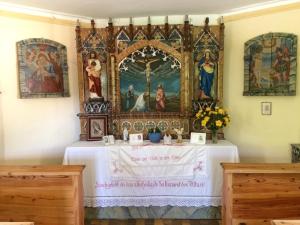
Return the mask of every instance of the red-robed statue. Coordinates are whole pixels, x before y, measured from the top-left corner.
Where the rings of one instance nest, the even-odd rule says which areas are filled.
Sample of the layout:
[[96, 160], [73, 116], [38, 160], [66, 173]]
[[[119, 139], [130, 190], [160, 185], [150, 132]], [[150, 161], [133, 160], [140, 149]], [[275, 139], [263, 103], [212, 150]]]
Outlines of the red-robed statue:
[[101, 65], [99, 60], [95, 59], [91, 59], [89, 60], [89, 64], [86, 68], [89, 84], [89, 88], [90, 98], [100, 98], [102, 97], [101, 84]]

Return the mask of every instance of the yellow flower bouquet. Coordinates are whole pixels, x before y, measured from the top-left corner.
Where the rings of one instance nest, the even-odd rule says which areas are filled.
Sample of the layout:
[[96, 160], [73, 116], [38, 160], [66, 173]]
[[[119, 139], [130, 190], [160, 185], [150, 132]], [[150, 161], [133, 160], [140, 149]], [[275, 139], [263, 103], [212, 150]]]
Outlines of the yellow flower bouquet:
[[215, 108], [206, 107], [204, 110], [200, 109], [196, 114], [196, 120], [199, 120], [201, 127], [205, 128], [212, 131], [212, 139], [214, 143], [218, 140], [216, 139], [217, 130], [227, 126], [228, 125], [230, 121], [230, 117], [227, 112], [227, 111], [220, 107], [213, 107]]

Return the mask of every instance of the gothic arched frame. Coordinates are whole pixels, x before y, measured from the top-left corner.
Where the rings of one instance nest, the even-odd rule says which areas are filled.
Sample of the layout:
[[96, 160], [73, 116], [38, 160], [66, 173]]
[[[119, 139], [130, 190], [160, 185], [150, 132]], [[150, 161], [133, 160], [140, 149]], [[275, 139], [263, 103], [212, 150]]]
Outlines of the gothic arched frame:
[[185, 66], [182, 54], [175, 50], [171, 47], [157, 40], [142, 40], [135, 43], [129, 47], [124, 51], [116, 56], [116, 60], [115, 73], [116, 74], [115, 81], [115, 87], [116, 85], [115, 94], [115, 109], [113, 109], [116, 113], [123, 117], [127, 117], [129, 115], [142, 115], [146, 118], [148, 113], [129, 113], [121, 112], [120, 81], [120, 72], [118, 66], [122, 61], [125, 58], [130, 55], [134, 52], [145, 47], [151, 46], [152, 47], [164, 51], [172, 57], [179, 61], [181, 65], [180, 72], [180, 112], [171, 112], [173, 113], [163, 112], [156, 113], [154, 112], [150, 113], [150, 117], [156, 114], [161, 115], [165, 114], [166, 115], [179, 116], [184, 114], [187, 104], [185, 101], [185, 95], [187, 95], [188, 90], [184, 90], [186, 80], [184, 78], [184, 74]]

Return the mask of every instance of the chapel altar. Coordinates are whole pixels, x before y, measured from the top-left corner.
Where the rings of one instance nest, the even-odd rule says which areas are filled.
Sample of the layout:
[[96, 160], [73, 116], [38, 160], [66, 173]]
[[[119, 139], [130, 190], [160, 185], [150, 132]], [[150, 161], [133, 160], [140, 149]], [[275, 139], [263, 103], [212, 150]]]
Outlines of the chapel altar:
[[[76, 40], [80, 109], [78, 115], [80, 122], [80, 141], [68, 146], [65, 151], [64, 165], [81, 164], [86, 165], [83, 176], [84, 192], [84, 201], [87, 219], [129, 219], [133, 218], [220, 219], [221, 193], [222, 179], [221, 162], [238, 162], [239, 158], [236, 146], [225, 140], [222, 129], [218, 130], [220, 140], [218, 144], [208, 143], [204, 145], [190, 144], [189, 139], [179, 144], [174, 141], [170, 145], [156, 144], [145, 141], [139, 145], [131, 145], [120, 140], [125, 130], [130, 134], [137, 134], [147, 140], [150, 129], [159, 129], [161, 135], [171, 134], [172, 138], [178, 137], [176, 130], [180, 130], [180, 135], [188, 139], [191, 132], [207, 133], [206, 138], [210, 140], [212, 132], [195, 117], [200, 110], [210, 109], [217, 114], [218, 107], [222, 105], [223, 87], [224, 24], [222, 18], [217, 25], [209, 25], [209, 18], [205, 19], [204, 25], [199, 26], [192, 23], [186, 15], [182, 24], [170, 24], [166, 15], [164, 25], [153, 25], [149, 16], [147, 25], [135, 25], [131, 17], [128, 25], [115, 26], [110, 18], [106, 28], [97, 28], [93, 19], [90, 28], [82, 27], [78, 21], [76, 28]], [[108, 135], [113, 135], [117, 140], [115, 144], [105, 145], [102, 138], [108, 139]], [[228, 121], [222, 119], [223, 123], [220, 128], [226, 126]], [[228, 114], [222, 111], [222, 118]]]

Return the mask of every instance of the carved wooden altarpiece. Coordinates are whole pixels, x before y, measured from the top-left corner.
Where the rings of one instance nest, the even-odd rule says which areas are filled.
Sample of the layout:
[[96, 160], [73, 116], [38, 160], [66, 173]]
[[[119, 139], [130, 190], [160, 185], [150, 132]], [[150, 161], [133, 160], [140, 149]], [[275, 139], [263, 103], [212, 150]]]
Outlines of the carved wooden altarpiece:
[[148, 129], [157, 126], [164, 132], [168, 130], [172, 133], [174, 128], [183, 127], [185, 136], [194, 128], [193, 124], [194, 108], [222, 102], [223, 51], [224, 24], [209, 26], [208, 17], [204, 26], [192, 26], [187, 19], [182, 25], [171, 25], [167, 22], [163, 25], [155, 26], [150, 24], [143, 26], [135, 26], [131, 23], [127, 26], [114, 26], [110, 21], [107, 28], [96, 28], [93, 19], [90, 28], [84, 28], [76, 27], [77, 47], [78, 73], [80, 102], [81, 140], [86, 140], [88, 135], [87, 125], [88, 117], [97, 114], [108, 114], [108, 133], [113, 134], [117, 137], [121, 135], [123, 128], [127, 127], [130, 133], [142, 133], [147, 134]]

